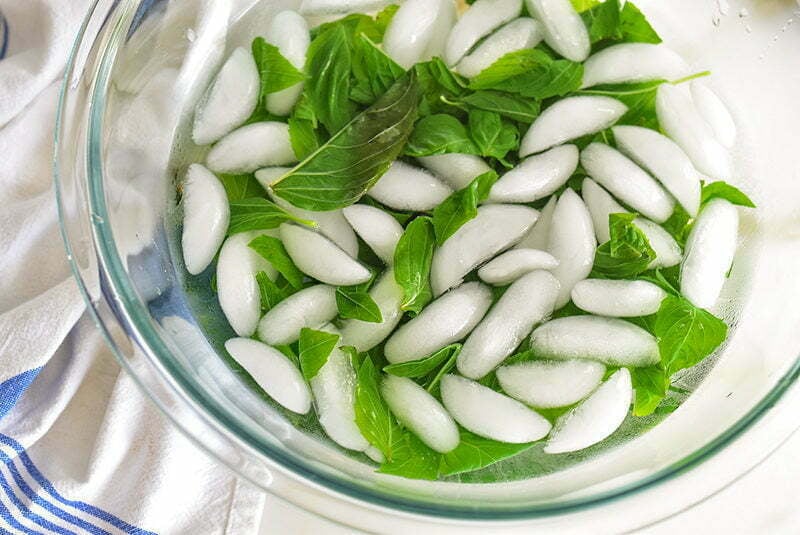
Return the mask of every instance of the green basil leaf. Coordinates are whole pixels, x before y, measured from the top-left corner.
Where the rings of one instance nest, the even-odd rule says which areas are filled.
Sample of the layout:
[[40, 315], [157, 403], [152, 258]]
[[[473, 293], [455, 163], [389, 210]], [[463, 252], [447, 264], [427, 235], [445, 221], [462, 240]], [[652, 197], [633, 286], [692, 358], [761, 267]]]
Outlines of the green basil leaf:
[[416, 116], [419, 99], [419, 89], [414, 73], [404, 76], [372, 106], [358, 115], [345, 127], [294, 168], [271, 185], [273, 191], [280, 197], [301, 208], [320, 211], [334, 210], [353, 204], [383, 175], [402, 150], [413, 127]]
[[434, 209], [432, 219], [437, 245], [440, 246], [464, 224], [477, 216], [477, 209], [480, 202], [486, 200], [493, 185], [498, 179], [498, 174], [492, 170], [477, 177], [464, 189], [454, 192], [444, 201]]
[[686, 240], [691, 227], [691, 216], [677, 203], [673, 214], [661, 225], [678, 243], [681, 247], [685, 246]]
[[276, 281], [272, 281], [265, 271], [261, 271], [256, 274], [256, 280], [259, 287], [261, 307], [263, 312], [268, 311], [282, 301], [296, 292], [296, 290], [289, 282], [280, 278]]
[[381, 451], [388, 461], [393, 460], [393, 452], [395, 444], [402, 433], [402, 429], [396, 424], [387, 405], [380, 394], [380, 388], [381, 374], [369, 356], [365, 356], [363, 361], [357, 372], [357, 381], [355, 397], [355, 421], [361, 433], [371, 445]]
[[263, 235], [256, 238], [249, 243], [249, 247], [265, 259], [296, 289], [302, 288], [305, 276], [296, 266], [290, 257], [280, 239], [271, 236]]
[[215, 174], [223, 185], [229, 202], [240, 201], [245, 199], [263, 196], [266, 192], [253, 174]]
[[351, 37], [344, 25], [338, 24], [319, 34], [312, 42], [308, 50], [306, 68], [308, 75], [306, 86], [306, 92], [319, 120], [330, 133], [337, 132], [350, 122], [356, 113], [356, 105], [350, 100], [351, 88], [351, 70], [353, 55]]
[[517, 76], [525, 74], [552, 63], [553, 59], [545, 52], [539, 49], [532, 49], [528, 48], [512, 52], [505, 55], [470, 80], [469, 88], [475, 90], [498, 88], [504, 82]]
[[582, 13], [583, 20], [589, 32], [590, 40], [593, 44], [607, 39], [621, 41], [623, 36], [620, 27], [621, 19], [621, 8], [619, 0], [607, 0]]
[[658, 130], [660, 126], [656, 112], [656, 99], [658, 87], [666, 82], [661, 80], [647, 82], [623, 84], [604, 85], [581, 91], [580, 94], [597, 95], [612, 97], [626, 104], [628, 110], [618, 122], [620, 124], [641, 126], [646, 128]]
[[344, 319], [355, 319], [372, 323], [381, 323], [383, 320], [381, 312], [378, 306], [369, 294], [365, 285], [357, 285], [359, 286], [342, 287], [338, 287], [336, 291], [336, 300], [339, 316]]
[[303, 160], [320, 148], [321, 141], [312, 121], [307, 120], [294, 117], [289, 117], [288, 122], [290, 141], [294, 152], [298, 160]]
[[571, 0], [572, 5], [579, 14], [585, 11], [593, 8], [598, 5], [602, 4], [602, 0]]
[[401, 306], [402, 310], [419, 313], [426, 304], [432, 300], [432, 291], [430, 283], [430, 272], [435, 243], [435, 235], [433, 225], [429, 217], [419, 217], [411, 222], [406, 228], [397, 245], [395, 252], [394, 274], [396, 282], [400, 285], [404, 293], [404, 298]]
[[473, 110], [469, 114], [470, 135], [478, 148], [481, 156], [494, 158], [503, 161], [508, 153], [519, 148], [520, 138], [519, 130], [511, 123], [503, 120], [499, 113], [480, 110]]
[[507, 358], [502, 364], [504, 366], [519, 364], [532, 361], [537, 359], [535, 353], [531, 350], [526, 350], [515, 354]]
[[702, 196], [701, 205], [715, 198], [725, 199], [735, 205], [754, 208], [756, 206], [751, 199], [739, 189], [723, 181], [717, 181], [712, 183], [703, 185], [702, 192]]
[[354, 60], [352, 66], [352, 73], [355, 81], [350, 97], [361, 105], [370, 105], [389, 90], [406, 71], [396, 63], [363, 34], [356, 37], [354, 43]]
[[652, 414], [658, 407], [664, 399], [667, 393], [670, 382], [669, 378], [661, 365], [630, 369], [635, 395], [633, 414], [640, 417]]
[[[608, 0], [582, 12], [582, 17], [589, 31], [590, 39], [593, 44], [602, 43], [606, 45], [621, 42], [638, 42], [658, 44], [662, 41], [640, 10], [631, 2], [626, 2], [623, 8], [618, 0]], [[594, 47], [596, 51], [599, 47]]]
[[400, 377], [417, 378], [423, 377], [435, 370], [446, 361], [450, 359], [453, 355], [457, 355], [461, 348], [461, 344], [453, 344], [443, 348], [429, 356], [418, 360], [407, 362], [392, 364], [384, 367], [384, 372]]
[[277, 345], [273, 347], [289, 358], [299, 369], [300, 365], [300, 361], [298, 356], [293, 349], [291, 345]]
[[424, 381], [423, 385], [428, 392], [437, 397], [440, 397], [440, 390], [439, 386], [443, 376], [451, 371], [455, 367], [457, 358], [461, 348], [460, 347], [455, 351], [454, 351], [441, 367], [434, 373], [429, 374], [429, 378]]
[[373, 40], [376, 42], [381, 42], [387, 28], [393, 19], [400, 6], [396, 4], [391, 4], [387, 6], [375, 16], [375, 23], [376, 31], [379, 35], [379, 38]]
[[728, 328], [724, 322], [710, 313], [693, 305], [685, 298], [674, 296], [669, 296], [664, 299], [655, 317], [654, 333], [658, 340], [662, 365], [669, 377], [680, 370], [694, 366], [708, 356], [726, 339]]
[[539, 99], [545, 99], [564, 96], [579, 89], [582, 83], [584, 69], [583, 64], [561, 59], [563, 60], [556, 60], [545, 66], [512, 78], [495, 88], [516, 93], [524, 97]]
[[293, 65], [282, 55], [277, 47], [268, 43], [261, 37], [257, 37], [252, 44], [252, 53], [259, 71], [261, 83], [259, 97], [262, 107], [266, 105], [265, 101], [268, 94], [274, 93], [291, 87], [305, 80], [304, 74]]
[[532, 447], [534, 443], [512, 444], [504, 443], [484, 438], [462, 429], [460, 443], [455, 449], [448, 453], [442, 455], [439, 470], [441, 474], [446, 476], [473, 471], [489, 466], [500, 461], [516, 455]]
[[309, 226], [317, 226], [314, 222], [298, 218], [274, 203], [262, 197], [259, 197], [230, 202], [230, 221], [228, 231], [229, 235], [252, 230], [262, 230], [276, 228], [285, 222], [292, 221]]
[[436, 480], [438, 477], [440, 458], [439, 454], [427, 446], [418, 438], [406, 430], [394, 443], [392, 449], [392, 458], [380, 466], [378, 472], [414, 479], [431, 480]]
[[[361, 34], [365, 35], [374, 42], [381, 43], [385, 29], [374, 19], [366, 14], [354, 13], [342, 18], [321, 25], [311, 30], [311, 37], [314, 39], [326, 32], [334, 28], [341, 28], [351, 37]], [[383, 19], [385, 22], [385, 14]]]
[[299, 358], [301, 370], [305, 379], [308, 381], [315, 377], [325, 364], [326, 364], [331, 353], [339, 341], [340, 337], [339, 335], [307, 328], [303, 328], [300, 333], [299, 344]]
[[609, 218], [611, 239], [597, 248], [591, 276], [600, 278], [623, 279], [631, 278], [644, 272], [656, 257], [656, 253], [652, 248], [646, 236], [634, 223], [637, 214], [610, 214]]
[[487, 91], [477, 91], [462, 98], [461, 101], [472, 108], [495, 112], [506, 118], [525, 124], [530, 124], [538, 117], [540, 110], [540, 105], [537, 100], [526, 98], [510, 93], [498, 91]]
[[466, 127], [455, 116], [444, 114], [436, 114], [425, 117], [418, 121], [410, 137], [405, 151], [406, 155], [417, 157], [449, 153], [473, 154], [478, 155], [480, 151], [472, 140]]
[[623, 7], [620, 19], [621, 32], [625, 42], [637, 42], [657, 44], [663, 41], [658, 34], [653, 28], [639, 8], [628, 0]]
[[653, 283], [657, 285], [667, 292], [673, 295], [680, 295], [679, 289], [679, 282], [680, 264], [669, 268], [658, 268], [654, 270], [643, 273], [639, 276], [639, 280], [645, 280]]
[[452, 107], [448, 102], [455, 101], [468, 94], [467, 83], [464, 78], [450, 70], [440, 58], [436, 57], [429, 61], [417, 64], [412, 68], [417, 74], [424, 98], [420, 110], [420, 115], [425, 116], [433, 114], [452, 111]]
[[470, 88], [476, 90], [491, 89], [520, 94], [525, 98], [544, 99], [556, 96], [563, 96], [580, 88], [583, 75], [583, 65], [567, 60], [554, 60], [545, 52], [539, 49], [525, 49], [505, 55], [470, 81]]

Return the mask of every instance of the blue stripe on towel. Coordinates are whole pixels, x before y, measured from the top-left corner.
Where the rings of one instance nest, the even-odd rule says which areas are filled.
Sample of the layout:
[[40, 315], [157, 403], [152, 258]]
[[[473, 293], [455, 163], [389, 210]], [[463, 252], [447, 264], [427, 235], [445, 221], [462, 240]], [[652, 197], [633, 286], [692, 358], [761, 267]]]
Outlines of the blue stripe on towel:
[[132, 535], [157, 535], [154, 533], [132, 525], [113, 515], [99, 508], [81, 501], [68, 499], [62, 496], [37, 468], [22, 446], [12, 438], [0, 433], [0, 442], [9, 446], [14, 449], [22, 463], [33, 478], [48, 494], [58, 502], [64, 505], [74, 508], [104, 521], [125, 532]]
[[83, 529], [88, 532], [94, 535], [111, 535], [108, 531], [100, 528], [55, 506], [40, 496], [29, 486], [16, 467], [12, 459], [0, 449], [0, 462], [3, 462], [9, 469], [12, 475], [14, 481], [26, 497], [58, 518]]
[[21, 396], [42, 369], [41, 367], [21, 373], [0, 383], [0, 419], [11, 410]]
[[22, 525], [15, 519], [11, 513], [1, 501], [0, 503], [0, 518], [3, 518], [10, 527], [17, 529], [20, 533], [24, 533], [34, 535], [45, 535], [40, 532], [35, 531], [27, 528]]
[[8, 496], [12, 503], [22, 514], [26, 518], [51, 532], [66, 535], [76, 535], [75, 532], [65, 529], [55, 524], [35, 513], [24, 503], [18, 497], [11, 487], [4, 474], [0, 471], [0, 486]]

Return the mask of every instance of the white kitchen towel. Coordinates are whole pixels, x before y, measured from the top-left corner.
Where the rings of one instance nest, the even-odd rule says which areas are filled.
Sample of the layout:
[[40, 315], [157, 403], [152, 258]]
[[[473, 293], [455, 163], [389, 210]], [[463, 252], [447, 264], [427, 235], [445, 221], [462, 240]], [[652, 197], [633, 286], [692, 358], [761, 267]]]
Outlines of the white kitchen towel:
[[0, 315], [0, 533], [114, 534], [118, 533], [201, 534], [248, 534], [257, 531], [264, 495], [196, 448], [168, 422], [116, 363], [92, 322], [84, 314], [84, 305], [65, 260], [51, 178], [53, 139], [59, 76], [90, 0], [0, 0], [0, 9], [9, 21], [9, 45], [6, 57], [0, 61]]

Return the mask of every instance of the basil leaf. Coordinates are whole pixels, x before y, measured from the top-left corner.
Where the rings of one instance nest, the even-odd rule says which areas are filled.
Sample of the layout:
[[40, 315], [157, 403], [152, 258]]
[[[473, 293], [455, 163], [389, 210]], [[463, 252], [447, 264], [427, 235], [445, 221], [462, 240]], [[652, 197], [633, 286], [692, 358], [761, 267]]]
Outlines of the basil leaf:
[[558, 96], [564, 96], [579, 89], [582, 83], [584, 69], [583, 64], [561, 59], [554, 61], [546, 66], [518, 76], [503, 83], [495, 88], [517, 93], [524, 97], [540, 99], [545, 99]]
[[306, 69], [308, 73], [308, 80], [306, 84], [306, 92], [319, 120], [330, 133], [337, 132], [351, 121], [356, 112], [356, 105], [350, 100], [351, 88], [351, 71], [353, 51], [350, 35], [343, 24], [338, 24], [321, 33], [312, 41], [307, 53]]
[[308, 381], [315, 377], [322, 368], [327, 362], [330, 355], [340, 339], [339, 335], [307, 328], [303, 328], [300, 333], [299, 344], [299, 358], [301, 370], [305, 379]]
[[509, 357], [503, 361], [502, 365], [505, 366], [513, 365], [532, 361], [536, 360], [536, 356], [532, 350], [526, 350], [515, 354]]
[[661, 226], [678, 242], [681, 247], [685, 246], [686, 241], [691, 227], [691, 216], [677, 203], [674, 212]]
[[669, 387], [670, 381], [661, 365], [638, 368], [629, 368], [631, 375], [635, 394], [633, 414], [640, 417], [647, 416], [653, 413], [658, 407], [666, 396]]
[[434, 209], [432, 219], [437, 245], [440, 246], [464, 224], [477, 216], [477, 209], [480, 202], [486, 200], [493, 185], [498, 179], [498, 174], [492, 170], [477, 177], [464, 189], [454, 192], [444, 201]]
[[431, 480], [436, 480], [438, 476], [440, 458], [439, 454], [427, 446], [418, 438], [410, 432], [405, 431], [394, 443], [392, 449], [392, 458], [380, 466], [378, 472], [414, 479]]
[[355, 319], [372, 323], [381, 323], [383, 320], [380, 309], [368, 292], [368, 285], [362, 285], [343, 287], [338, 287], [336, 291], [336, 300], [339, 316], [344, 319]]
[[266, 192], [253, 174], [221, 174], [215, 174], [224, 187], [229, 202], [239, 201], [250, 198], [263, 196]]
[[277, 47], [268, 43], [261, 37], [257, 37], [252, 44], [252, 53], [259, 72], [261, 81], [259, 99], [263, 108], [266, 104], [267, 95], [289, 88], [305, 80], [304, 74], [295, 67], [282, 55]]
[[300, 361], [298, 355], [294, 351], [290, 345], [277, 345], [273, 347], [289, 358], [299, 369], [300, 365]]
[[583, 75], [583, 65], [567, 60], [554, 60], [545, 52], [539, 49], [524, 49], [503, 56], [489, 67], [477, 75], [470, 83], [470, 88], [475, 90], [492, 89], [516, 93], [528, 98], [544, 99], [556, 96], [563, 96], [580, 88]]
[[571, 0], [572, 5], [579, 14], [594, 7], [601, 4], [603, 2], [600, 0]]
[[391, 4], [387, 6], [375, 16], [375, 30], [379, 35], [375, 42], [381, 42], [387, 28], [389, 24], [390, 24], [399, 8], [399, 5], [395, 4]]
[[457, 153], [478, 155], [480, 151], [473, 142], [465, 125], [452, 115], [442, 114], [436, 114], [425, 117], [418, 121], [410, 137], [405, 151], [406, 155], [417, 157], [449, 153]]
[[455, 101], [469, 93], [467, 89], [467, 83], [464, 78], [450, 70], [440, 58], [436, 57], [429, 61], [417, 64], [412, 68], [417, 74], [424, 98], [420, 110], [422, 116], [451, 111], [452, 107], [448, 102]]
[[680, 264], [669, 268], [658, 268], [654, 270], [643, 273], [639, 277], [640, 280], [645, 280], [653, 283], [657, 285], [667, 292], [673, 295], [681, 295], [678, 289], [679, 285]]
[[249, 243], [249, 247], [265, 259], [296, 289], [302, 288], [305, 276], [296, 266], [290, 257], [280, 239], [270, 236], [263, 235], [256, 238]]
[[710, 313], [693, 305], [685, 298], [674, 296], [668, 296], [663, 301], [654, 321], [653, 333], [658, 339], [662, 365], [669, 377], [679, 370], [694, 366], [708, 356], [726, 339], [728, 327], [724, 322]]
[[461, 348], [461, 344], [453, 344], [443, 348], [429, 356], [418, 360], [388, 365], [383, 370], [387, 373], [400, 377], [417, 378], [423, 377], [435, 370], [442, 364], [454, 355], [457, 355]]
[[631, 2], [626, 2], [623, 8], [618, 0], [608, 0], [588, 10], [583, 11], [582, 16], [585, 24], [589, 30], [590, 39], [593, 44], [601, 43], [610, 44], [617, 42], [638, 42], [658, 44], [662, 41], [640, 10]]
[[481, 156], [495, 158], [502, 161], [510, 151], [519, 149], [520, 135], [518, 130], [513, 124], [503, 120], [499, 113], [480, 110], [473, 110], [469, 114], [470, 135], [478, 148]]
[[404, 76], [372, 106], [357, 116], [345, 127], [294, 168], [271, 185], [273, 191], [280, 197], [301, 208], [319, 211], [335, 210], [355, 203], [385, 172], [402, 150], [413, 127], [420, 95], [415, 76], [412, 72]]
[[639, 8], [629, 1], [623, 7], [620, 19], [621, 32], [625, 42], [637, 42], [657, 44], [663, 42], [658, 34], [653, 28]]
[[350, 97], [359, 104], [370, 105], [389, 90], [406, 71], [396, 63], [363, 34], [356, 37], [354, 43], [354, 60], [352, 66], [352, 72], [355, 83], [352, 89]]
[[290, 141], [294, 152], [299, 161], [306, 158], [318, 149], [321, 143], [319, 135], [312, 122], [304, 119], [300, 119], [296, 117], [289, 117], [288, 122]]
[[268, 311], [282, 301], [297, 292], [288, 281], [279, 278], [277, 281], [272, 281], [265, 271], [261, 271], [256, 274], [256, 280], [259, 287], [261, 307], [263, 312]]
[[590, 40], [592, 44], [608, 39], [617, 40], [622, 40], [622, 35], [620, 27], [621, 17], [621, 8], [619, 0], [608, 0], [588, 10], [585, 10], [582, 15], [583, 20], [589, 32]]
[[725, 199], [735, 205], [754, 208], [756, 206], [751, 199], [739, 189], [723, 181], [717, 181], [712, 183], [703, 185], [701, 204], [704, 204], [715, 198]]
[[399, 426], [395, 423], [387, 405], [381, 396], [379, 387], [381, 375], [370, 357], [366, 356], [358, 370], [355, 397], [355, 421], [361, 433], [371, 445], [381, 451], [388, 461], [393, 460], [393, 451], [395, 444], [402, 432]]
[[656, 111], [656, 99], [658, 87], [667, 82], [660, 80], [647, 82], [623, 84], [604, 85], [581, 91], [580, 94], [589, 95], [598, 95], [611, 97], [621, 101], [628, 107], [628, 111], [619, 119], [618, 124], [633, 125], [659, 130], [660, 126]]
[[442, 455], [439, 470], [441, 474], [447, 476], [477, 470], [488, 466], [510, 457], [514, 456], [532, 447], [534, 443], [512, 444], [504, 443], [484, 438], [462, 429], [460, 443], [455, 449], [448, 453]]
[[505, 92], [497, 91], [487, 91], [477, 91], [462, 98], [462, 102], [473, 108], [494, 112], [509, 119], [517, 121], [524, 124], [530, 124], [538, 117], [540, 110], [540, 105], [537, 100], [521, 97], [517, 95]]
[[435, 243], [435, 237], [433, 225], [429, 217], [419, 217], [410, 223], [398, 242], [395, 252], [394, 274], [396, 282], [400, 285], [405, 294], [400, 309], [418, 314], [426, 304], [432, 300], [432, 291], [430, 283], [430, 272]]
[[631, 278], [645, 271], [656, 256], [646, 236], [634, 223], [637, 214], [610, 214], [609, 218], [611, 239], [599, 247], [596, 252], [591, 276], [600, 278], [621, 279]]
[[292, 221], [309, 226], [317, 226], [314, 222], [298, 218], [274, 203], [262, 197], [234, 201], [230, 202], [230, 221], [228, 231], [229, 235], [252, 230], [262, 230], [276, 228], [285, 222]]
[[326, 32], [337, 27], [341, 28], [351, 37], [361, 34], [365, 35], [374, 42], [381, 43], [385, 29], [374, 19], [366, 14], [354, 13], [347, 16], [331, 22], [325, 23], [311, 30], [311, 37], [314, 39]]
[[440, 398], [440, 390], [439, 386], [443, 376], [451, 371], [456, 364], [456, 360], [461, 349], [460, 346], [457, 350], [453, 351], [449, 358], [445, 362], [436, 372], [429, 375], [430, 379], [427, 379], [424, 383], [426, 390], [433, 395]]
[[500, 58], [491, 65], [472, 78], [469, 84], [470, 89], [476, 90], [496, 88], [504, 82], [517, 76], [528, 73], [544, 65], [548, 65], [554, 61], [547, 53], [539, 49], [532, 49], [528, 48], [508, 53]]

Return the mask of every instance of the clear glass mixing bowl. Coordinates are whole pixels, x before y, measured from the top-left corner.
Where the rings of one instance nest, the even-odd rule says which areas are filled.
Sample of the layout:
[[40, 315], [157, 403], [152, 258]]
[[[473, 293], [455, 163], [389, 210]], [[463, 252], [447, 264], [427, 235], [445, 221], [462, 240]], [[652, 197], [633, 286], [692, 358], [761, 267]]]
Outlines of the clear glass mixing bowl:
[[567, 529], [579, 518], [598, 529], [619, 530], [642, 525], [699, 501], [739, 477], [782, 442], [798, 423], [780, 407], [799, 395], [795, 381], [800, 371], [800, 284], [797, 277], [800, 255], [800, 181], [796, 160], [800, 106], [800, 36], [791, 22], [794, 1], [642, 0], [638, 2], [668, 43], [700, 70], [712, 69], [711, 82], [731, 106], [743, 135], [737, 155], [738, 181], [755, 199], [760, 209], [742, 217], [742, 244], [719, 310], [736, 328], [719, 357], [682, 377], [680, 384], [694, 393], [680, 408], [647, 432], [661, 417], [628, 420], [621, 434], [583, 453], [547, 457], [539, 449], [460, 481], [422, 482], [377, 475], [365, 461], [334, 446], [309, 420], [290, 417], [253, 390], [241, 371], [220, 356], [220, 342], [232, 334], [210, 293], [208, 278], [186, 278], [176, 241], [176, 183], [187, 163], [203, 157], [187, 136], [194, 106], [224, 57], [236, 46], [247, 46], [277, 10], [296, 7], [300, 0], [98, 0], [79, 34], [64, 82], [55, 155], [56, 182], [64, 237], [74, 270], [96, 320], [124, 366], [174, 422], [199, 445], [260, 487], [319, 513], [362, 528], [385, 531], [437, 523], [468, 531], [482, 529], [489, 522], [524, 531], [533, 526]]

